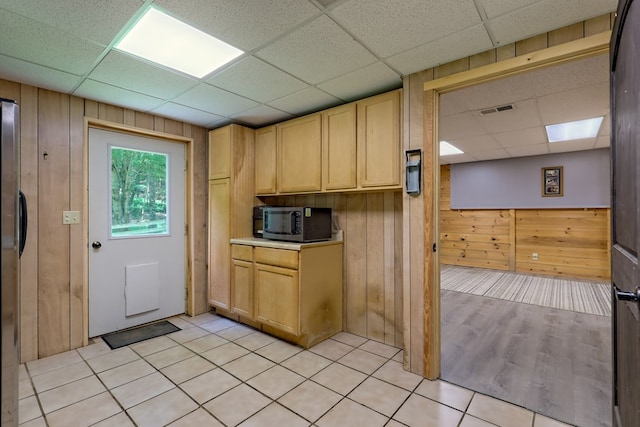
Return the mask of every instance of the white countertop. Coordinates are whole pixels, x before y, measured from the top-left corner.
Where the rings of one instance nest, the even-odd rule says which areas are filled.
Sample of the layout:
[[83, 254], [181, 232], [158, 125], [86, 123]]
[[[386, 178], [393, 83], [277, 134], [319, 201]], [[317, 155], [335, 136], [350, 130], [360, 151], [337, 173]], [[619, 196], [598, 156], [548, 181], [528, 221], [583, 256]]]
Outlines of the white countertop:
[[303, 248], [307, 247], [322, 246], [340, 244], [343, 242], [343, 234], [342, 230], [338, 230], [332, 237], [330, 240], [315, 242], [302, 243], [282, 241], [251, 237], [243, 238], [236, 238], [230, 239], [230, 243], [235, 244], [255, 246], [279, 249], [286, 249], [299, 251]]

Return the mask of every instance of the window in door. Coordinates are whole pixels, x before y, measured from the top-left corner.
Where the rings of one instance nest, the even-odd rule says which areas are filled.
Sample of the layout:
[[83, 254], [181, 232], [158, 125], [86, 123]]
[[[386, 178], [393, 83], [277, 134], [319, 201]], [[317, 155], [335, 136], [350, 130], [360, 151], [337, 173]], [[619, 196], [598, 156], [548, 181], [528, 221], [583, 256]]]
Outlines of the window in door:
[[110, 150], [111, 198], [111, 221], [110, 238], [117, 238], [169, 235], [168, 217], [167, 208], [169, 195], [167, 186], [168, 166], [168, 154], [111, 146]]

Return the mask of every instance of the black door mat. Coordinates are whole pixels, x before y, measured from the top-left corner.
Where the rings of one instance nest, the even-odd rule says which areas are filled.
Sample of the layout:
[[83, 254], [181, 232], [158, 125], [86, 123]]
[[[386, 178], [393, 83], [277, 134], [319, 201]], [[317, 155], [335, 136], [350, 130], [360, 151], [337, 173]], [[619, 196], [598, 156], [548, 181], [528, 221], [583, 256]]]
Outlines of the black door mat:
[[101, 337], [109, 346], [111, 349], [115, 349], [142, 341], [171, 333], [181, 329], [166, 320], [134, 328], [107, 334]]

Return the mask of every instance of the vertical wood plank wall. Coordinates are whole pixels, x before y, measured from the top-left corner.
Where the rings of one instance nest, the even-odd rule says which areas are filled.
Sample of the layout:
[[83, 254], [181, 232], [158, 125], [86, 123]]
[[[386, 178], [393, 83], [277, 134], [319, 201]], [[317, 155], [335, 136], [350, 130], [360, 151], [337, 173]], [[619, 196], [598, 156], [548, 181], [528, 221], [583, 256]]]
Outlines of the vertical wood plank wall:
[[[403, 127], [405, 148], [423, 148], [433, 131], [433, 124], [425, 109], [426, 105], [424, 87], [418, 88], [419, 83], [456, 74], [486, 65], [498, 62], [611, 30], [614, 19], [614, 13], [610, 13], [491, 50], [457, 60], [403, 77], [404, 101], [404, 122]], [[432, 243], [413, 238], [405, 239], [403, 246], [403, 270], [405, 277], [404, 299], [410, 299], [405, 308], [404, 319], [405, 342], [404, 367], [414, 373], [425, 375], [429, 356], [435, 355], [439, 351], [434, 341], [432, 350], [425, 342], [432, 329], [426, 317], [427, 311], [438, 302], [422, 299], [428, 297], [438, 284], [430, 283], [438, 278], [420, 277], [420, 271], [429, 260], [425, 255], [425, 248]], [[410, 232], [414, 231], [413, 218], [418, 212], [412, 201], [403, 207], [405, 225]], [[422, 224], [427, 223], [430, 212], [423, 211]], [[421, 310], [414, 309], [415, 298], [420, 299]], [[431, 176], [424, 175], [425, 185], [430, 185]], [[423, 163], [432, 162], [433, 159], [424, 157]], [[434, 370], [435, 376], [439, 376], [439, 368]], [[441, 254], [437, 253], [435, 263]], [[511, 254], [514, 248], [510, 247]], [[422, 136], [422, 141], [417, 140]]]
[[21, 274], [20, 294], [21, 302], [21, 361], [25, 362], [82, 346], [85, 338], [83, 282], [84, 278], [82, 225], [62, 225], [62, 210], [83, 210], [83, 173], [84, 116], [193, 138], [193, 157], [190, 165], [194, 174], [194, 188], [191, 224], [195, 229], [193, 246], [190, 250], [194, 260], [194, 315], [208, 310], [206, 299], [206, 226], [207, 199], [206, 184], [206, 130], [200, 127], [34, 87], [0, 79], [0, 97], [17, 100], [21, 110], [21, 187], [27, 198], [29, 209], [29, 228], [26, 247], [20, 262]]
[[333, 209], [340, 229], [344, 230], [344, 280], [343, 329], [348, 332], [401, 348], [403, 342], [402, 327], [402, 196], [400, 192], [387, 191], [371, 193], [265, 197], [261, 200], [266, 204], [294, 206], [329, 207]]
[[[442, 165], [441, 170], [440, 204], [441, 226], [440, 235], [441, 243], [440, 262], [444, 264], [515, 271], [525, 273], [560, 276], [598, 280], [610, 280], [610, 265], [609, 254], [610, 242], [608, 226], [609, 220], [609, 209], [594, 208], [574, 209], [516, 209], [450, 210], [450, 165]], [[533, 253], [538, 253], [538, 260], [531, 259]]]

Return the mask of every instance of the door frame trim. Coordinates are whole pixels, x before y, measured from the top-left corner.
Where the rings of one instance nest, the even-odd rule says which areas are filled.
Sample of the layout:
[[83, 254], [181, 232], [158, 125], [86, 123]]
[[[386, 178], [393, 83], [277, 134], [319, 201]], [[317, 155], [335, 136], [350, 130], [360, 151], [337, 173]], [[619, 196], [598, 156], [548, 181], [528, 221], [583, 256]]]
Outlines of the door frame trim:
[[[431, 200], [424, 200], [424, 248], [431, 248], [432, 244], [439, 241], [438, 226], [439, 201], [438, 192], [440, 175], [439, 162], [439, 138], [438, 131], [440, 94], [543, 67], [560, 64], [572, 60], [589, 57], [608, 52], [612, 31], [609, 30], [598, 34], [501, 61], [433, 80], [424, 83], [423, 145], [425, 153], [423, 164], [425, 177], [430, 177], [432, 184]], [[423, 375], [431, 380], [440, 377], [441, 347], [440, 296], [439, 255], [430, 250], [424, 249], [424, 277], [423, 289], [424, 301], [424, 309], [423, 318], [411, 320], [411, 316], [407, 314], [409, 304], [405, 303], [405, 319], [409, 319], [411, 325], [405, 325], [404, 332], [411, 331], [411, 335], [419, 335], [424, 337]], [[409, 342], [405, 336], [405, 355], [409, 350], [406, 343]]]
[[139, 136], [162, 139], [166, 141], [185, 144], [186, 151], [185, 156], [186, 161], [185, 190], [185, 222], [187, 226], [187, 232], [185, 236], [185, 284], [186, 290], [185, 313], [190, 314], [194, 313], [194, 280], [193, 276], [195, 269], [193, 252], [194, 248], [193, 226], [194, 220], [194, 171], [192, 166], [194, 162], [194, 142], [193, 138], [120, 124], [84, 116], [83, 171], [82, 227], [83, 277], [83, 346], [88, 345], [89, 322], [88, 308], [89, 304], [89, 294], [88, 290], [89, 282], [89, 212], [88, 208], [89, 174], [89, 128], [93, 128]]

